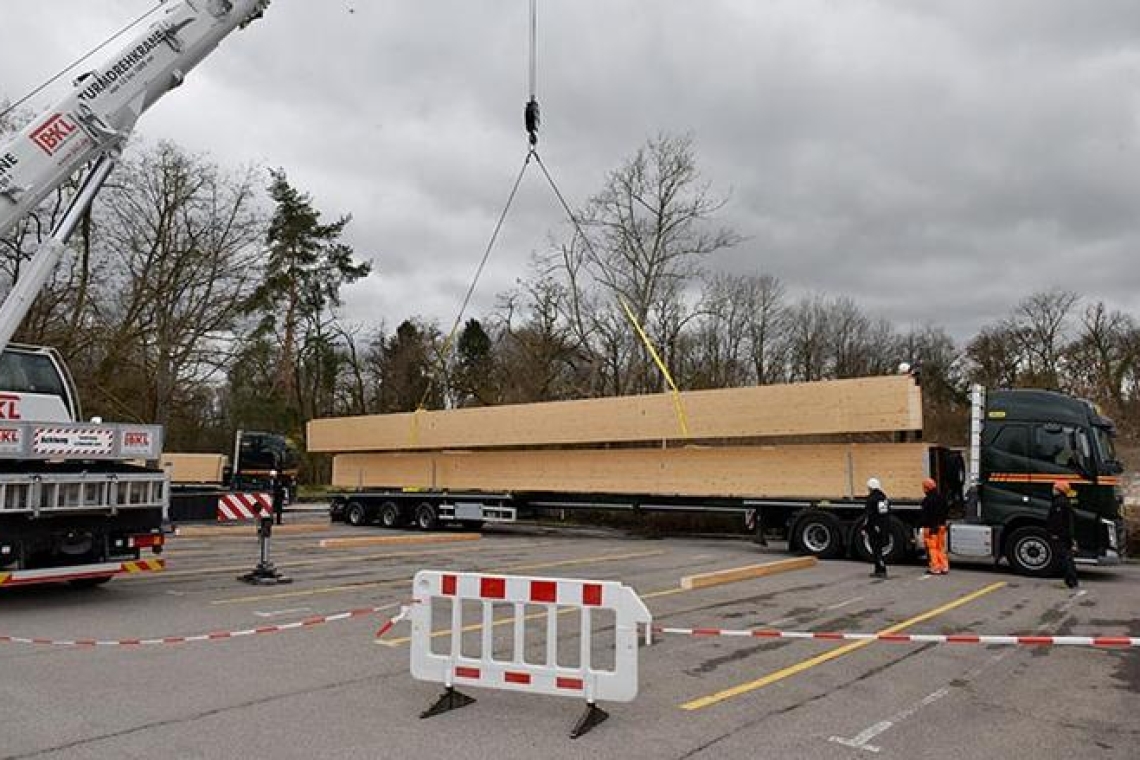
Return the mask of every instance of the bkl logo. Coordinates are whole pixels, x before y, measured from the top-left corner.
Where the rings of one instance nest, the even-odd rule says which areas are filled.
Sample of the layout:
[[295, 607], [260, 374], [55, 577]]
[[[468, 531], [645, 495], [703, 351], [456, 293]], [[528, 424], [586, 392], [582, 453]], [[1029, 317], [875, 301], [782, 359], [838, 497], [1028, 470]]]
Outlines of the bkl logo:
[[124, 435], [124, 445], [128, 447], [149, 447], [150, 443], [149, 433], [145, 432], [126, 432]]
[[46, 122], [31, 132], [30, 137], [48, 156], [53, 155], [75, 132], [78, 128], [76, 124], [68, 120], [61, 114], [53, 114]]
[[4, 429], [0, 429], [0, 445], [9, 444], [18, 444], [20, 441], [19, 429], [6, 428]]
[[0, 419], [13, 420], [21, 419], [19, 404], [22, 398], [17, 395], [5, 393], [0, 393]]

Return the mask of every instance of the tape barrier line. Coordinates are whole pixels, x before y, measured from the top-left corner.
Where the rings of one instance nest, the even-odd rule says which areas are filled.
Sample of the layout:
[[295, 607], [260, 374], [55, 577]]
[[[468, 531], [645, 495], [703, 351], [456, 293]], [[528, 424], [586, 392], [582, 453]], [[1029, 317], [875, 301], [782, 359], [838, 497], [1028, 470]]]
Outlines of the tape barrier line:
[[313, 616], [294, 622], [233, 631], [217, 631], [203, 634], [149, 638], [106, 640], [83, 638], [64, 640], [35, 637], [0, 635], [0, 644], [15, 644], [67, 648], [122, 647], [137, 647], [212, 642], [296, 630], [351, 619], [371, 616], [398, 606], [394, 603], [377, 607], [355, 609], [329, 615]]
[[654, 627], [652, 632], [665, 635], [680, 635], [696, 637], [727, 637], [840, 641], [879, 641], [893, 643], [975, 644], [986, 645], [1037, 646], [1077, 646], [1103, 648], [1123, 648], [1140, 647], [1140, 637], [1110, 636], [993, 635], [957, 634], [948, 635], [920, 634], [781, 631], [756, 629], [737, 630], [714, 628], [694, 628]]

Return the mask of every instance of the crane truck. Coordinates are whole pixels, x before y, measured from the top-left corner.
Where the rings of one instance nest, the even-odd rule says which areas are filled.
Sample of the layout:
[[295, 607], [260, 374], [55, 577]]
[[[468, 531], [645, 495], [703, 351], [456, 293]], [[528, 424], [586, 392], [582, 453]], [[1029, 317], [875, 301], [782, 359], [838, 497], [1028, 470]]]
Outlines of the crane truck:
[[162, 570], [164, 562], [158, 557], [143, 558], [144, 550], [161, 555], [170, 489], [167, 475], [156, 464], [163, 448], [161, 426], [84, 421], [72, 378], [59, 353], [50, 348], [11, 344], [12, 337], [64, 254], [68, 240], [111, 173], [141, 114], [177, 85], [232, 32], [261, 17], [270, 0], [183, 0], [157, 5], [154, 20], [96, 68], [79, 75], [69, 93], [0, 146], [0, 237], [34, 214], [41, 201], [82, 172], [82, 179], [62, 218], [26, 264], [0, 307], [0, 587], [64, 581], [80, 586], [98, 585], [119, 574]]

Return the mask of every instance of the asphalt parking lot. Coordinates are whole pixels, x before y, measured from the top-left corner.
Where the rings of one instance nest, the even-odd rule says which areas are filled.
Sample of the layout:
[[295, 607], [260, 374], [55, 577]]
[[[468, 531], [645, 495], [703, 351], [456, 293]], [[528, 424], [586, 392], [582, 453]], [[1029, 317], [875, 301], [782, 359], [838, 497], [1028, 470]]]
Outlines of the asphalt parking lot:
[[313, 758], [491, 757], [752, 758], [1129, 758], [1140, 757], [1140, 727], [1133, 710], [1140, 687], [1140, 650], [780, 640], [662, 635], [640, 651], [640, 693], [633, 703], [604, 705], [612, 717], [588, 735], [572, 741], [567, 734], [583, 707], [577, 700], [467, 688], [476, 704], [429, 720], [419, 719], [441, 687], [409, 676], [408, 625], [403, 622], [378, 641], [375, 632], [411, 596], [411, 575], [422, 568], [621, 581], [637, 589], [658, 626], [819, 631], [1140, 636], [1140, 565], [1084, 570], [1080, 592], [984, 566], [955, 569], [946, 577], [927, 577], [920, 566], [893, 567], [890, 581], [872, 580], [863, 564], [838, 560], [787, 573], [692, 591], [679, 588], [680, 576], [787, 558], [777, 547], [763, 550], [745, 541], [703, 538], [642, 539], [600, 530], [557, 531], [519, 526], [487, 531], [479, 541], [321, 548], [323, 538], [419, 534], [325, 525], [317, 515], [292, 516], [297, 531], [274, 536], [274, 559], [296, 582], [287, 586], [251, 587], [234, 578], [254, 565], [258, 549], [252, 532], [201, 531], [171, 539], [166, 573], [127, 577], [87, 592], [58, 587], [16, 589], [0, 594], [0, 634], [51, 639], [129, 640], [267, 627], [367, 607], [383, 608], [376, 614], [261, 635], [169, 645], [70, 648], [0, 642], [0, 706], [5, 716], [1, 758]]

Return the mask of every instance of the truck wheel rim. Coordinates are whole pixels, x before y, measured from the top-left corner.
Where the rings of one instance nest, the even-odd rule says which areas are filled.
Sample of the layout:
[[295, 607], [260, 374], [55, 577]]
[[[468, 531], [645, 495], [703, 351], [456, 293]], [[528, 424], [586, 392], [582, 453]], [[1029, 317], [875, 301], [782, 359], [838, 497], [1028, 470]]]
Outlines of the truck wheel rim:
[[819, 553], [828, 549], [832, 543], [832, 536], [831, 531], [827, 526], [820, 523], [810, 523], [802, 532], [802, 540], [804, 547], [813, 553]]
[[1046, 542], [1035, 537], [1022, 540], [1017, 547], [1016, 554], [1020, 563], [1026, 567], [1036, 569], [1047, 567], [1051, 561], [1051, 549]]

